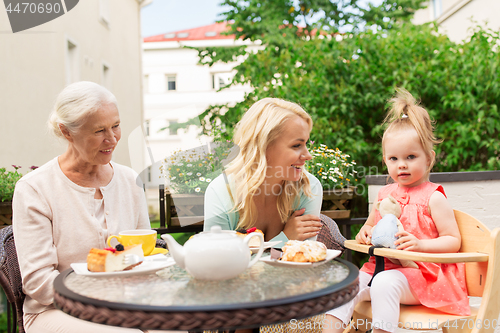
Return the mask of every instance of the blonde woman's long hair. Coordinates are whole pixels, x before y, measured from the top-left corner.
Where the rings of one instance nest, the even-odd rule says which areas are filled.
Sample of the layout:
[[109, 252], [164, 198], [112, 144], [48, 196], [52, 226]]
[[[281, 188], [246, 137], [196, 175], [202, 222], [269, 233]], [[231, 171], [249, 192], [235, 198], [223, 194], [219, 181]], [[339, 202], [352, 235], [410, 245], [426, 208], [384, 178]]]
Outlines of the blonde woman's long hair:
[[434, 145], [443, 142], [435, 137], [433, 123], [427, 111], [416, 102], [415, 98], [406, 90], [402, 88], [396, 88], [396, 95], [389, 102], [391, 106], [384, 121], [387, 126], [382, 139], [383, 154], [385, 155], [384, 144], [388, 133], [409, 129], [414, 129], [418, 135], [421, 144], [426, 155], [430, 162], [425, 176], [428, 181], [429, 174], [435, 162], [435, 154], [433, 154]]
[[[266, 150], [284, 131], [285, 125], [288, 120], [297, 116], [304, 120], [309, 126], [309, 130], [312, 129], [312, 119], [299, 105], [277, 98], [265, 98], [253, 104], [237, 125], [233, 139], [235, 144], [239, 147], [239, 153], [226, 170], [226, 174], [230, 176], [235, 184], [235, 191], [231, 192], [234, 204], [233, 211], [239, 212], [240, 218], [236, 229], [249, 228], [255, 225], [257, 216], [256, 207], [253, 201], [253, 196], [260, 192], [259, 187], [265, 182], [267, 167]], [[277, 199], [277, 207], [282, 223], [285, 223], [294, 207], [301, 188], [308, 197], [312, 196], [309, 180], [307, 176], [302, 176], [298, 182], [284, 181]]]

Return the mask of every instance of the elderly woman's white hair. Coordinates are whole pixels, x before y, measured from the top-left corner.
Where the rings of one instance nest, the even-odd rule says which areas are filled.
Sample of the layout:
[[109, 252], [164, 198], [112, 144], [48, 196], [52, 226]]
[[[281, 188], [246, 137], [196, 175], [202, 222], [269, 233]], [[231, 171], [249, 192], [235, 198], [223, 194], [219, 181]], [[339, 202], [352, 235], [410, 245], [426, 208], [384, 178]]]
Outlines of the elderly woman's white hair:
[[54, 108], [49, 117], [48, 125], [51, 132], [58, 137], [64, 138], [59, 125], [63, 125], [68, 131], [75, 133], [83, 124], [86, 117], [87, 117], [104, 105], [113, 103], [117, 108], [117, 102], [115, 96], [108, 90], [100, 85], [93, 82], [86, 81], [82, 81], [68, 85], [58, 96]]

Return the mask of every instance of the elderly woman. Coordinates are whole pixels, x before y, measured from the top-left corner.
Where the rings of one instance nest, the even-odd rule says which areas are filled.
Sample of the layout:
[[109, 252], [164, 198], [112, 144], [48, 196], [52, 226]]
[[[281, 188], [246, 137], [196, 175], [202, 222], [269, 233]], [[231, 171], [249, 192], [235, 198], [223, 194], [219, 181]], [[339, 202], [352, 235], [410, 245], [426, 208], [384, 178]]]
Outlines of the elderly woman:
[[54, 279], [73, 262], [85, 262], [88, 253], [91, 248], [105, 248], [107, 236], [128, 229], [150, 229], [150, 225], [145, 197], [142, 187], [137, 185], [137, 175], [129, 168], [112, 162], [112, 155], [121, 137], [120, 120], [116, 99], [113, 94], [99, 85], [91, 82], [78, 82], [68, 86], [59, 95], [49, 120], [49, 127], [55, 135], [67, 141], [67, 150], [36, 170], [26, 175], [17, 183], [13, 201], [13, 229], [26, 299], [24, 303], [24, 322], [27, 333], [60, 332], [140, 332], [139, 330], [116, 328], [78, 320], [54, 308], [53, 303], [54, 290], [53, 285]]

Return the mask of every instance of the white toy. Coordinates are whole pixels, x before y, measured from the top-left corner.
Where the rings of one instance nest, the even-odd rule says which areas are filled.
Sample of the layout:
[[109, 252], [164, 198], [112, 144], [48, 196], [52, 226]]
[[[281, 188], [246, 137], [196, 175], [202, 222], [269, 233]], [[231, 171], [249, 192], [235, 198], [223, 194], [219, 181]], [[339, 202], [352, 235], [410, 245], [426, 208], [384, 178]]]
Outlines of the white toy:
[[[375, 204], [375, 208], [380, 212], [382, 218], [373, 229], [372, 232], [371, 243], [376, 246], [395, 249], [396, 247], [394, 243], [398, 238], [394, 235], [398, 232], [405, 231], [399, 219], [401, 212], [401, 208], [398, 202], [390, 195], [388, 197]], [[402, 265], [403, 267], [418, 268], [418, 266], [414, 261], [393, 259], [389, 258], [393, 263]]]

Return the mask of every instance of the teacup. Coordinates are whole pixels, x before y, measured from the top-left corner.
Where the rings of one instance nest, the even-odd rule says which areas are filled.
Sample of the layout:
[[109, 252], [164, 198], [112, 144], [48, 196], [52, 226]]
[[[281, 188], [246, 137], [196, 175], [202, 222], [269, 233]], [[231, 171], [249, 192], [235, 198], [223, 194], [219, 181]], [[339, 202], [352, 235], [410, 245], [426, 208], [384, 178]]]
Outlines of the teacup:
[[118, 236], [116, 235], [112, 235], [108, 237], [107, 242], [108, 246], [113, 247], [110, 240], [115, 239], [124, 246], [128, 246], [138, 244], [142, 244], [142, 248], [145, 256], [150, 255], [153, 251], [155, 249], [157, 237], [157, 233], [155, 230], [143, 229], [138, 229], [134, 230], [127, 230], [120, 232]]

